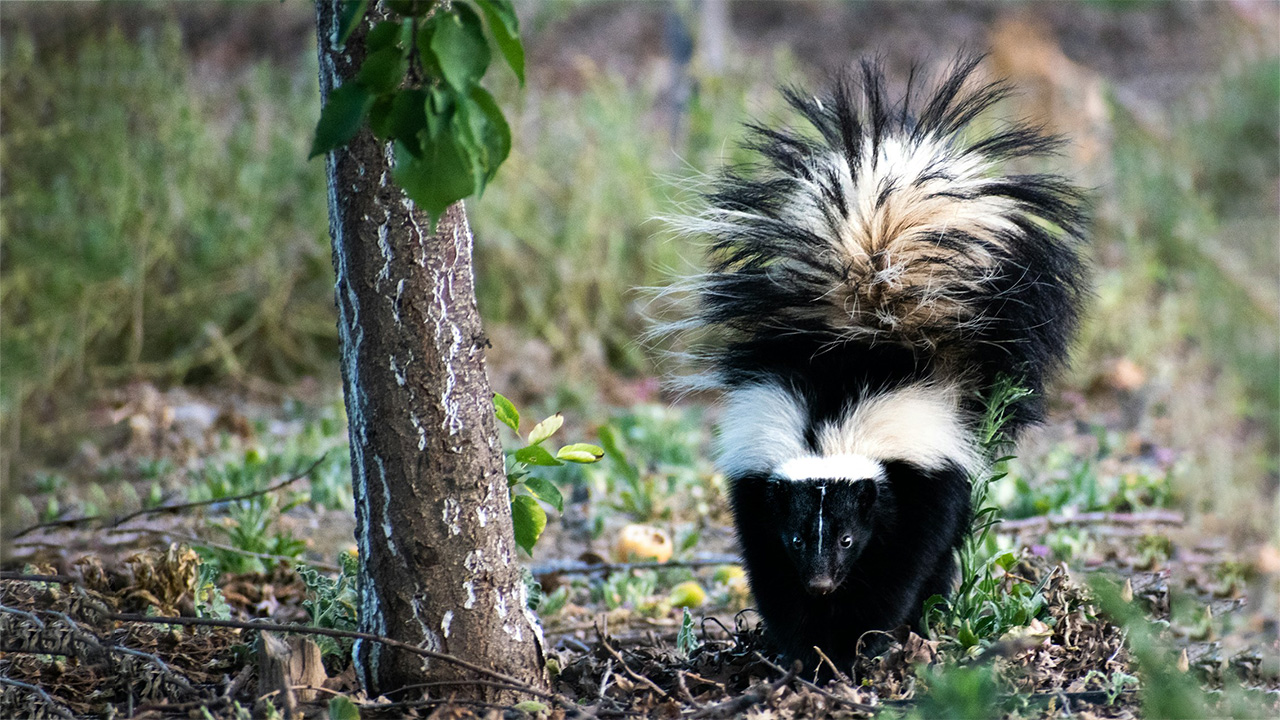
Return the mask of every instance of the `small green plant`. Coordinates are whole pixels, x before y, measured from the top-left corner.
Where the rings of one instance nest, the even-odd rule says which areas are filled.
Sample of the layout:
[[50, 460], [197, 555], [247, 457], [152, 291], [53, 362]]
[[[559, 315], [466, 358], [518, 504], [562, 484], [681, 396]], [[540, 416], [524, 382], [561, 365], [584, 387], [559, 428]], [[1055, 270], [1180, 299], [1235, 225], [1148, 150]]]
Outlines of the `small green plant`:
[[221, 574], [221, 569], [216, 563], [202, 562], [199, 567], [194, 596], [194, 605], [196, 616], [202, 618], [231, 619], [231, 611], [224, 596], [216, 583]]
[[1114, 705], [1127, 688], [1137, 688], [1140, 683], [1136, 676], [1118, 670], [1108, 674], [1092, 668], [1084, 677], [1084, 681], [1087, 685], [1091, 681], [1098, 681], [1107, 697], [1107, 705]]
[[[563, 424], [563, 417], [557, 413], [536, 424], [526, 437], [524, 446], [507, 453], [506, 473], [511, 500], [511, 508], [516, 543], [530, 555], [546, 526], [547, 518], [540, 501], [563, 513], [563, 498], [558, 488], [550, 480], [532, 473], [532, 467], [559, 467], [566, 462], [585, 464], [595, 463], [603, 457], [604, 449], [584, 442], [562, 446], [554, 455], [541, 445], [558, 431]], [[512, 402], [500, 394], [494, 394], [496, 418], [519, 436], [520, 414]]]
[[[341, 569], [337, 578], [330, 578], [315, 568], [305, 564], [298, 565], [297, 572], [306, 587], [306, 598], [303, 602], [303, 606], [310, 616], [312, 626], [316, 627], [356, 631], [358, 622], [356, 593], [358, 570], [358, 556], [351, 552], [344, 552], [339, 555]], [[350, 652], [351, 643], [348, 639], [323, 636], [314, 636], [323, 658], [344, 657]]]
[[264, 573], [272, 568], [276, 562], [260, 555], [278, 556], [298, 560], [306, 547], [305, 541], [293, 537], [291, 532], [275, 530], [275, 526], [280, 514], [292, 505], [282, 508], [274, 495], [264, 495], [232, 504], [226, 517], [219, 521], [211, 521], [211, 528], [226, 536], [228, 542], [235, 550], [210, 547], [209, 551], [222, 569], [234, 573]]
[[617, 474], [617, 478], [622, 482], [618, 492], [619, 501], [615, 505], [616, 509], [626, 513], [638, 521], [647, 521], [659, 516], [658, 490], [657, 479], [653, 474], [642, 473], [639, 467], [628, 459], [611, 426], [600, 427], [599, 436], [604, 450]]
[[651, 604], [658, 585], [658, 574], [651, 570], [634, 570], [625, 572], [615, 572], [608, 575], [603, 582], [592, 587], [593, 601], [602, 603], [611, 611], [625, 606], [638, 610]]
[[971, 478], [971, 504], [973, 511], [970, 529], [959, 551], [960, 586], [950, 598], [935, 595], [926, 601], [924, 609], [925, 623], [936, 636], [958, 644], [964, 651], [973, 652], [999, 638], [1010, 629], [1026, 625], [1046, 608], [1042, 590], [1048, 576], [1037, 586], [1011, 572], [1017, 561], [1017, 555], [1009, 551], [999, 552], [991, 529], [1001, 521], [1001, 509], [989, 500], [992, 486], [1007, 476], [1007, 464], [1011, 457], [999, 455], [1009, 443], [1004, 431], [1010, 409], [1031, 393], [1006, 380], [993, 391], [980, 429], [979, 442], [990, 462], [989, 469], [983, 476]]
[[701, 646], [701, 642], [697, 639], [693, 617], [686, 606], [682, 611], [681, 625], [677, 635], [676, 644], [677, 653], [685, 658], [689, 657]]
[[927, 666], [921, 668], [921, 677], [928, 690], [920, 697], [916, 705], [905, 717], [913, 720], [922, 720], [936, 718], [951, 718], [957, 720], [983, 720], [1004, 715], [998, 710], [1003, 704], [995, 672], [990, 664], [956, 665], [943, 667]]
[[[491, 61], [484, 27], [522, 84], [524, 79], [524, 50], [519, 38], [517, 16], [509, 0], [484, 0], [441, 2], [430, 0], [402, 0], [386, 3], [393, 15], [372, 28], [364, 39], [367, 54], [354, 78], [331, 91], [318, 122], [310, 155], [315, 157], [347, 144], [366, 121], [377, 139], [394, 143], [394, 179], [431, 217], [432, 226], [449, 205], [473, 194], [480, 195], [511, 150], [511, 131], [494, 97], [479, 84]], [[338, 42], [343, 44], [364, 19], [369, 3], [361, 0], [344, 5]]]

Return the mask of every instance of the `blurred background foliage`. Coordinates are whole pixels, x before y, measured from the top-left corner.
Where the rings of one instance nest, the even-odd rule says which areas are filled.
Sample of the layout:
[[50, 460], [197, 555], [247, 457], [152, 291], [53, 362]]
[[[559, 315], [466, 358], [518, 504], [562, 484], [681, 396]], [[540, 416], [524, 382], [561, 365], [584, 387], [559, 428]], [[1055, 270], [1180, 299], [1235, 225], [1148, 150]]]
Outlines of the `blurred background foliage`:
[[[521, 5], [531, 72], [528, 88], [496, 87], [517, 139], [511, 157], [483, 199], [468, 204], [476, 238], [479, 301], [492, 338], [491, 371], [496, 390], [555, 409], [598, 402], [629, 403], [652, 396], [656, 355], [635, 339], [645, 328], [646, 296], [636, 288], [661, 285], [696, 264], [697, 249], [669, 240], [656, 218], [688, 206], [698, 175], [736, 158], [741, 120], [778, 116], [777, 83], [814, 81], [858, 55], [877, 49], [899, 76], [923, 46], [934, 63], [962, 45], [991, 48], [991, 65], [1023, 91], [1001, 112], [1031, 116], [1074, 139], [1061, 166], [1096, 187], [1097, 302], [1058, 406], [1079, 415], [1115, 410], [1124, 425], [1165, 436], [1197, 468], [1182, 491], [1198, 507], [1264, 524], [1274, 509], [1256, 498], [1275, 491], [1280, 451], [1279, 79], [1273, 6], [1263, 3], [757, 3], [732, 5], [726, 55], [717, 61], [699, 38], [701, 4], [596, 3], [564, 1]], [[128, 382], [219, 388], [289, 388], [308, 376], [336, 389], [336, 343], [323, 164], [305, 157], [319, 108], [310, 12], [306, 4], [23, 6], [5, 3], [0, 51], [0, 243], [0, 399], [5, 477], [68, 459], [89, 408], [104, 391]]]

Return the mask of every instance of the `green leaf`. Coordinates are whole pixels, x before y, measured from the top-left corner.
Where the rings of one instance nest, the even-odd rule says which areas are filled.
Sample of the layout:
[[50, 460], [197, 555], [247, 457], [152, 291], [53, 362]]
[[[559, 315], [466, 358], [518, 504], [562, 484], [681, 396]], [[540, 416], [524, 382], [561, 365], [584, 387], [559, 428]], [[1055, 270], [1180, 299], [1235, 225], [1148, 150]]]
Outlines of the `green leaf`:
[[395, 47], [402, 31], [402, 23], [396, 20], [382, 20], [368, 34], [365, 41], [366, 45], [366, 52], [371, 55], [384, 49]]
[[394, 106], [394, 102], [401, 93], [379, 95], [374, 100], [369, 111], [368, 120], [371, 131], [381, 142], [392, 138], [391, 127], [391, 116]]
[[557, 460], [545, 449], [540, 446], [532, 445], [516, 451], [514, 456], [517, 461], [532, 465], [547, 466], [558, 466], [564, 464]]
[[415, 156], [421, 155], [422, 151], [419, 135], [428, 125], [426, 113], [428, 98], [426, 91], [419, 89], [405, 89], [395, 93], [388, 119], [388, 129], [387, 133], [390, 138], [402, 141]]
[[357, 81], [363, 84], [375, 93], [387, 93], [399, 86], [403, 80], [408, 67], [408, 61], [400, 47], [392, 45], [372, 53], [365, 58], [357, 75]]
[[547, 520], [545, 512], [534, 498], [529, 496], [519, 495], [512, 499], [511, 507], [515, 539], [518, 545], [531, 555], [534, 546], [545, 528]]
[[613, 428], [609, 426], [602, 426], [598, 432], [605, 453], [616, 466], [630, 486], [635, 487], [640, 483], [641, 476], [638, 468], [628, 461], [618, 442]]
[[498, 420], [510, 428], [518, 433], [519, 427], [520, 416], [518, 411], [512, 402], [504, 396], [498, 393], [494, 393], [495, 414]]
[[355, 82], [350, 82], [336, 88], [331, 92], [318, 121], [309, 158], [326, 153], [344, 145], [357, 133], [366, 114], [369, 110], [373, 99], [368, 89]]
[[563, 498], [557, 487], [549, 480], [539, 477], [528, 477], [523, 482], [524, 486], [537, 498], [551, 505], [559, 512], [563, 512]]
[[524, 50], [519, 36], [518, 19], [510, 0], [475, 0], [487, 20], [490, 32], [493, 36], [496, 44], [522, 85], [526, 82], [524, 72], [525, 66]]
[[352, 33], [365, 16], [369, 0], [360, 0], [356, 2], [347, 2], [343, 5], [339, 28], [338, 45], [344, 45]]
[[429, 214], [433, 233], [435, 223], [449, 206], [469, 195], [474, 187], [471, 168], [456, 140], [449, 133], [440, 133], [436, 138], [428, 138], [425, 133], [418, 133], [422, 147], [420, 156], [415, 156], [401, 139], [395, 142], [395, 164], [392, 177], [405, 191], [409, 197]]
[[586, 443], [577, 443], [561, 447], [556, 455], [556, 459], [583, 464], [588, 464], [596, 462], [604, 456], [604, 450], [598, 446]]
[[360, 720], [360, 714], [358, 706], [347, 697], [343, 695], [339, 695], [332, 698], [329, 703], [329, 710], [328, 714], [329, 720]]
[[679, 629], [676, 641], [676, 648], [678, 653], [683, 657], [687, 658], [702, 645], [696, 637], [694, 620], [688, 608], [683, 606], [683, 611], [680, 629]]
[[533, 714], [547, 710], [547, 705], [537, 701], [528, 700], [518, 703], [512, 707], [526, 713]]
[[460, 92], [464, 92], [482, 77], [490, 61], [490, 54], [479, 17], [467, 5], [453, 4], [453, 12], [440, 15], [429, 44], [440, 66], [440, 71], [447, 83]]
[[564, 420], [561, 414], [557, 413], [540, 422], [533, 428], [529, 435], [528, 440], [529, 444], [533, 445], [537, 445], [544, 441], [556, 432], [563, 424]]
[[[484, 182], [492, 181], [498, 168], [510, 153], [512, 141], [510, 128], [499, 106], [490, 93], [481, 86], [477, 85], [472, 87], [467, 97], [470, 101], [466, 115], [471, 132], [481, 153], [479, 158]], [[483, 190], [482, 186], [477, 193]]]

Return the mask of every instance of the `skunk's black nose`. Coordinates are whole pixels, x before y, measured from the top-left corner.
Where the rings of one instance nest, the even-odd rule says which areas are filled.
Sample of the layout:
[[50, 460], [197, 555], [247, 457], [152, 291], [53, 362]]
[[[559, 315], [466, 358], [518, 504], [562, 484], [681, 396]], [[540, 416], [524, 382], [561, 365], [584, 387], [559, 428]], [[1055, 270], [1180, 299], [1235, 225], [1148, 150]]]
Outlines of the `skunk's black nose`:
[[831, 576], [827, 575], [822, 575], [809, 580], [809, 590], [812, 594], [823, 595], [828, 594], [835, 589], [835, 583]]

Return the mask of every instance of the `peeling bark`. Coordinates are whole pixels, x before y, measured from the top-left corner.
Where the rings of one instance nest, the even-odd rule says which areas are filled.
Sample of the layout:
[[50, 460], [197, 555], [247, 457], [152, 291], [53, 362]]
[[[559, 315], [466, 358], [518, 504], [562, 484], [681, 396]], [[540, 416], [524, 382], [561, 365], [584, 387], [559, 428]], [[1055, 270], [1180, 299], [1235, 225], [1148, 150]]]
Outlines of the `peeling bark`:
[[[484, 360], [485, 339], [476, 307], [472, 266], [472, 238], [461, 202], [448, 209], [432, 235], [426, 218], [392, 181], [390, 149], [363, 130], [348, 146], [328, 154], [329, 207], [346, 408], [348, 413], [361, 575], [359, 579], [360, 629], [450, 654], [543, 686], [541, 638], [536, 618], [526, 608], [525, 591], [516, 559], [508, 495]], [[466, 670], [360, 641], [355, 648], [356, 671], [370, 697], [410, 684], [466, 677]], [[363, 38], [371, 22], [358, 29], [343, 49], [335, 47], [341, 1], [318, 2], [318, 48], [322, 95], [353, 76], [364, 54]], [[496, 690], [475, 689], [480, 699], [500, 699]]]

